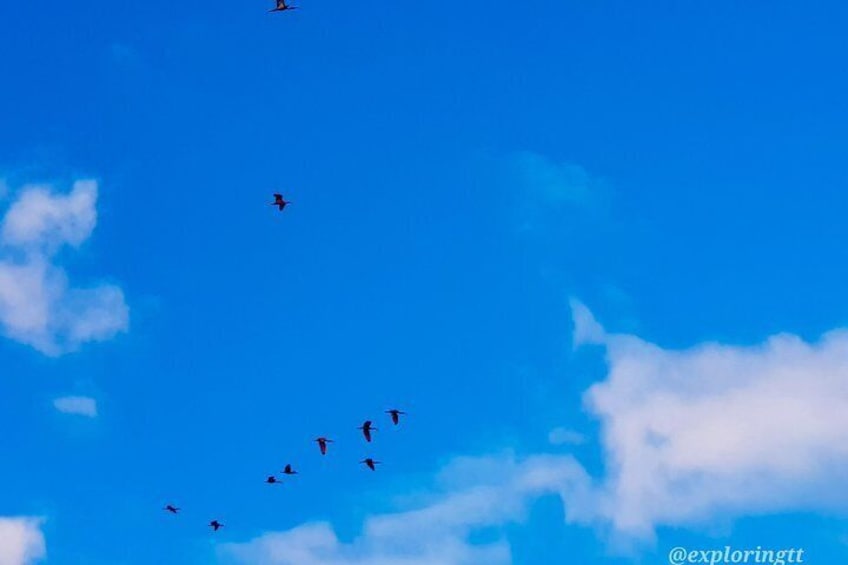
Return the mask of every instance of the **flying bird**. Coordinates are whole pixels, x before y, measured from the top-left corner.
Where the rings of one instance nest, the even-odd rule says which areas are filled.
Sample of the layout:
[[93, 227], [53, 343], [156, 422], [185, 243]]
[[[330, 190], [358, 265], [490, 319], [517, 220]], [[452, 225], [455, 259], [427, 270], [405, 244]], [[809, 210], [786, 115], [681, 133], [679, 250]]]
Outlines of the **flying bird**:
[[164, 511], [165, 510], [173, 514], [177, 514], [180, 510], [181, 509], [172, 505], [169, 504], [164, 507]]
[[386, 410], [386, 414], [390, 414], [392, 421], [394, 425], [398, 425], [399, 423], [399, 416], [402, 415], [406, 415], [406, 413], [402, 411], [396, 409]]
[[374, 427], [373, 428], [371, 420], [366, 420], [363, 424], [359, 429], [361, 429], [365, 438], [367, 442], [371, 442], [372, 437], [371, 436], [371, 430], [375, 431], [378, 429]]
[[282, 481], [281, 481], [274, 476], [272, 475], [273, 476], [268, 476], [265, 482], [268, 484], [282, 484]]
[[326, 455], [327, 449], [327, 443], [333, 443], [333, 440], [324, 437], [320, 437], [315, 439], [319, 446], [322, 455]]
[[363, 460], [360, 462], [364, 464], [373, 471], [377, 470], [376, 469], [376, 465], [381, 464], [381, 462], [373, 460], [372, 458], [367, 458]]
[[214, 531], [218, 531], [221, 527], [225, 526], [223, 524], [216, 520], [212, 520], [209, 524], [209, 525], [213, 530]]
[[286, 206], [292, 202], [286, 201], [283, 197], [283, 195], [278, 193], [274, 193], [274, 202], [270, 203], [270, 205], [278, 207], [279, 211], [283, 211]]
[[286, 4], [286, 0], [276, 0], [276, 7], [268, 11], [273, 12], [281, 11], [292, 10], [297, 8], [297, 6], [291, 6]]
[[282, 472], [283, 474], [288, 475], [294, 475], [299, 473], [293, 469], [291, 465], [292, 464], [287, 464]]

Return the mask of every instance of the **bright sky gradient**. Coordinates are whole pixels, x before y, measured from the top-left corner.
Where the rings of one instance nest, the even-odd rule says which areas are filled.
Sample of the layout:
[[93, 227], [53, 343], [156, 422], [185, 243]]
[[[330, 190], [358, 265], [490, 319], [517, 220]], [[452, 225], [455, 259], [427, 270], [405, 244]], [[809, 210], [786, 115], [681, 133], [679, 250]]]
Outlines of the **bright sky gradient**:
[[[271, 2], [109, 3], [84, 0], [49, 5], [23, 2], [0, 3], [0, 454], [0, 565], [137, 565], [279, 565], [660, 564], [672, 548], [805, 548], [809, 563], [833, 564], [848, 554], [848, 213], [846, 36], [848, 7], [844, 2], [583, 2], [558, 0], [364, 3], [300, 0], [295, 13], [267, 14]], [[302, 473], [279, 488], [262, 483], [289, 461]], [[366, 417], [378, 421], [374, 444], [366, 447], [356, 429]], [[410, 414], [395, 430], [382, 411], [395, 406]], [[294, 203], [281, 214], [267, 204], [278, 190]], [[334, 437], [329, 456], [321, 459], [312, 438]], [[356, 462], [371, 455], [385, 463], [373, 474]], [[206, 524], [215, 517], [227, 526], [213, 536]], [[178, 517], [161, 511], [166, 502], [184, 509]]]

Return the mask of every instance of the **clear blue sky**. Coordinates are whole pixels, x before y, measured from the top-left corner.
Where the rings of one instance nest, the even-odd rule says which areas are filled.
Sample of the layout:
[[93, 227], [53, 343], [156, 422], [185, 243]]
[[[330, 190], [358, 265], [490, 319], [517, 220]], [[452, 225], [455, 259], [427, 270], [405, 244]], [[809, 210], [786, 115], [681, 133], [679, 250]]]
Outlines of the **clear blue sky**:
[[[606, 474], [601, 420], [583, 405], [583, 392], [608, 374], [597, 352], [572, 352], [571, 296], [585, 303], [610, 332], [633, 334], [671, 351], [710, 341], [753, 346], [782, 331], [810, 340], [848, 323], [845, 135], [848, 125], [845, 65], [848, 6], [841, 2], [565, 2], [553, 0], [365, 3], [300, 0], [294, 13], [268, 14], [264, 2], [112, 3], [87, 1], [50, 4], [4, 2], [0, 7], [0, 173], [9, 188], [0, 208], [5, 210], [27, 182], [50, 182], [61, 193], [80, 177], [99, 180], [97, 228], [79, 251], [63, 250], [57, 259], [80, 285], [106, 280], [122, 287], [131, 316], [127, 333], [52, 358], [12, 339], [0, 340], [0, 516], [42, 516], [50, 564], [204, 564], [222, 557], [216, 542], [238, 543], [314, 521], [329, 521], [343, 542], [356, 538], [366, 517], [389, 511], [393, 497], [429, 489], [436, 471], [456, 457], [515, 451], [519, 459], [541, 453], [573, 453], [595, 478]], [[664, 563], [671, 546], [801, 546], [820, 563], [833, 563], [847, 552], [843, 506], [832, 511], [798, 501], [708, 516], [694, 526], [657, 523], [657, 540], [623, 556], [612, 549], [605, 525], [566, 524], [558, 497], [529, 500], [526, 516], [502, 527], [515, 563]], [[355, 463], [368, 454], [355, 429], [367, 416], [380, 422], [373, 455], [385, 462], [377, 475], [365, 472]], [[59, 413], [52, 400], [73, 393], [97, 398], [96, 419]], [[297, 483], [273, 492], [261, 481], [290, 461], [303, 469]], [[587, 439], [579, 446], [550, 446], [547, 433], [556, 428], [575, 430]], [[395, 405], [411, 413], [404, 429], [390, 430], [382, 411]], [[320, 459], [311, 440], [320, 433], [338, 439], [330, 458]], [[267, 205], [277, 190], [294, 202], [282, 215]], [[160, 510], [169, 500], [185, 509], [175, 521]], [[205, 524], [216, 516], [228, 526], [213, 538]]]

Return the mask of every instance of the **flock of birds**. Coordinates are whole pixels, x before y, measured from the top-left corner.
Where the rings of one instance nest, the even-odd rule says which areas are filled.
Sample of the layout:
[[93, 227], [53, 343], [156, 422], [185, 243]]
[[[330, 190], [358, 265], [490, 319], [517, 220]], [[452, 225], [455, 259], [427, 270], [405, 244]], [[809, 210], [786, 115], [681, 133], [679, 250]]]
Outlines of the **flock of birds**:
[[[366, 442], [371, 443], [373, 431], [378, 431], [371, 420], [367, 420], [359, 427]], [[318, 446], [321, 456], [326, 456], [329, 444], [335, 441], [321, 435], [314, 440]], [[286, 201], [281, 193], [273, 193], [274, 201], [270, 204], [282, 212], [291, 201]], [[407, 413], [397, 409], [390, 409], [385, 411], [389, 416], [394, 426], [400, 425], [400, 416]], [[368, 456], [359, 462], [372, 471], [376, 471], [376, 466], [382, 463]], [[286, 464], [281, 473], [287, 476], [291, 476], [299, 474], [291, 464]], [[271, 485], [282, 484], [282, 480], [275, 475], [267, 476], [265, 483]], [[218, 520], [214, 519], [207, 525], [216, 532], [225, 525]], [[168, 504], [162, 509], [172, 514], [178, 514], [181, 509], [173, 504]], [[277, 7], [274, 11], [280, 11], [295, 8], [285, 4], [285, 0], [277, 0]]]

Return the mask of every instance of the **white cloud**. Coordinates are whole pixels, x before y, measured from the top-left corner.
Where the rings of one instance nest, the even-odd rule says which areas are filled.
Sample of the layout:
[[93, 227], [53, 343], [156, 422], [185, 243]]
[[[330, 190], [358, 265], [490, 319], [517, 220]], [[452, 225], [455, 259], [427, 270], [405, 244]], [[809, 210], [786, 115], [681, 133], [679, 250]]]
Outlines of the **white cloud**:
[[566, 488], [576, 497], [588, 489], [588, 478], [580, 466], [570, 457], [537, 456], [519, 462], [511, 453], [498, 456], [456, 459], [438, 475], [438, 489], [415, 508], [372, 516], [366, 520], [361, 535], [350, 543], [341, 542], [330, 524], [323, 522], [306, 524], [284, 532], [270, 532], [244, 543], [228, 544], [220, 547], [224, 562], [255, 565], [443, 565], [509, 564], [512, 560], [509, 544], [503, 536], [487, 543], [473, 543], [468, 539], [471, 533], [482, 528], [500, 528], [506, 524], [521, 521], [531, 500], [537, 496]]
[[608, 379], [591, 387], [585, 396], [587, 408], [601, 420], [608, 475], [599, 494], [599, 516], [611, 523], [615, 531], [627, 537], [651, 538], [657, 525], [686, 526], [710, 521], [719, 516], [726, 518], [780, 511], [844, 511], [848, 509], [847, 480], [844, 471], [848, 466], [848, 332], [836, 330], [811, 345], [792, 335], [779, 335], [753, 347], [707, 344], [680, 351], [667, 350], [630, 335], [610, 335], [605, 338], [609, 368]]
[[235, 544], [222, 548], [237, 563], [257, 565], [474, 565], [481, 563], [494, 565], [510, 563], [510, 550], [503, 541], [481, 546], [473, 546], [453, 536], [425, 540], [411, 548], [402, 543], [395, 545], [393, 540], [363, 538], [351, 544], [341, 543], [329, 523], [321, 522], [301, 526], [285, 532], [270, 533], [244, 544]]
[[0, 327], [6, 336], [31, 346], [47, 355], [56, 355], [77, 349], [84, 342], [105, 340], [128, 328], [128, 310], [122, 290], [117, 286], [105, 284], [88, 287], [71, 287], [65, 270], [56, 262], [58, 252], [64, 247], [77, 248], [90, 238], [96, 223], [97, 184], [93, 181], [77, 181], [68, 195], [58, 194], [47, 186], [25, 186], [3, 217], [0, 227]]
[[97, 404], [94, 398], [79, 396], [68, 396], [55, 399], [53, 403], [55, 408], [62, 413], [78, 415], [93, 418], [97, 416]]
[[98, 191], [96, 181], [79, 181], [74, 184], [72, 192], [66, 195], [56, 194], [48, 187], [34, 186], [26, 188], [7, 212], [3, 221], [1, 238], [4, 244], [13, 246], [44, 245], [58, 246], [66, 244], [76, 247], [83, 243], [91, 234], [97, 222], [96, 204]]
[[45, 540], [41, 528], [41, 519], [15, 517], [17, 518], [0, 517], [0, 565], [31, 565], [46, 557]]

